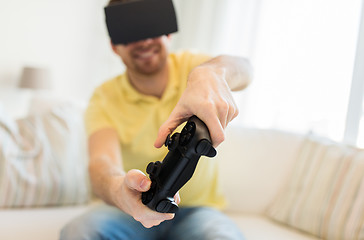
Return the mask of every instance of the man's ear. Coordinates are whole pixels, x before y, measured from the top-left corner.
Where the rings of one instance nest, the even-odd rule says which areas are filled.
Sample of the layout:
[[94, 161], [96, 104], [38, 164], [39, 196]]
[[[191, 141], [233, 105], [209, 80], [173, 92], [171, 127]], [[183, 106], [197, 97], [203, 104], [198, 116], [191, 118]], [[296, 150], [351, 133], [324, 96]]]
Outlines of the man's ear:
[[115, 54], [117, 54], [116, 50], [116, 46], [113, 44], [111, 40], [110, 39], [110, 44], [112, 49]]

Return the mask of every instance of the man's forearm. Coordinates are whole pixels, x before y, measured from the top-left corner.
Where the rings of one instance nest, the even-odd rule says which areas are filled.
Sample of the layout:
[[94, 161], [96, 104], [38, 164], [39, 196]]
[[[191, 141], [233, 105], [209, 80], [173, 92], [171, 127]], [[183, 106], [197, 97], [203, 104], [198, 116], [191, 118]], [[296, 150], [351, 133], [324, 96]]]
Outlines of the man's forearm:
[[89, 171], [93, 192], [99, 197], [107, 203], [111, 205], [115, 205], [115, 192], [121, 187], [114, 184], [121, 184], [120, 178], [123, 178], [125, 176], [125, 172], [118, 166], [114, 166], [107, 156], [106, 156], [96, 158], [91, 160], [89, 166]]
[[214, 71], [218, 74], [222, 74], [224, 77], [229, 87], [233, 91], [238, 91], [243, 89], [247, 87], [251, 83], [252, 79], [252, 67], [249, 61], [245, 58], [226, 55], [220, 55], [200, 65], [199, 67], [207, 67]]
[[123, 171], [120, 145], [117, 132], [112, 128], [104, 128], [92, 134], [89, 138], [88, 147], [89, 145], [89, 171], [92, 188], [95, 194], [107, 203], [115, 206], [115, 191], [119, 189], [119, 186], [114, 186], [123, 182], [123, 177], [125, 176], [125, 172]]
[[194, 68], [189, 74], [186, 88], [179, 101], [167, 120], [159, 129], [158, 136], [154, 144], [155, 147], [161, 147], [166, 139], [167, 135], [172, 133], [177, 127], [191, 116], [196, 115], [206, 124], [209, 129], [213, 144], [216, 148], [225, 139], [224, 130], [229, 123], [237, 116], [239, 112], [231, 92], [241, 90], [247, 87], [252, 80], [252, 71], [249, 61], [243, 58], [223, 55], [214, 58]]

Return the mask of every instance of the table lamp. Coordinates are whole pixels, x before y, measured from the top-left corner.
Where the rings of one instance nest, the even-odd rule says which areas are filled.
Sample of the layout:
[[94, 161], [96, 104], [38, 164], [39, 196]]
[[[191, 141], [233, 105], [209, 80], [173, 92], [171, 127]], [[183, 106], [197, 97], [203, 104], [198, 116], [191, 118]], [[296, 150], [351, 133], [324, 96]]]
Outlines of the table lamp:
[[50, 75], [50, 71], [48, 68], [30, 67], [27, 66], [23, 68], [20, 80], [19, 86], [20, 88], [35, 89], [49, 89], [51, 88], [50, 84], [51, 80]]

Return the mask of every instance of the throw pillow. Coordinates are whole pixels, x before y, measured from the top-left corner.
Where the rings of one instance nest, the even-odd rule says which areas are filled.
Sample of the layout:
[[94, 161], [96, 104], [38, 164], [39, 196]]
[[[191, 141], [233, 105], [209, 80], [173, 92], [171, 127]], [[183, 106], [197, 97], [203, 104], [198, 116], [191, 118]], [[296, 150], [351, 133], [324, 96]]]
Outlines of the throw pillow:
[[84, 203], [89, 200], [90, 195], [87, 170], [87, 159], [86, 140], [83, 121], [83, 111], [69, 103], [62, 103], [41, 114], [31, 116], [15, 121], [6, 116], [5, 112], [0, 110], [0, 208], [23, 207], [32, 207], [77, 204]]
[[324, 239], [364, 239], [364, 150], [363, 150], [311, 136], [305, 140], [292, 173], [292, 176], [287, 185], [283, 190], [274, 203], [268, 210], [268, 215], [273, 219], [317, 236]]

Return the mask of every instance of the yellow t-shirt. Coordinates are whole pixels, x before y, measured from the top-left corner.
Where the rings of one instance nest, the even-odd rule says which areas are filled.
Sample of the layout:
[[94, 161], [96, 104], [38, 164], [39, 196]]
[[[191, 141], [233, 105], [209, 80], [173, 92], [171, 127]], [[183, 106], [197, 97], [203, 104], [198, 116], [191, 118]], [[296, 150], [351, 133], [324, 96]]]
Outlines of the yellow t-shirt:
[[[144, 172], [149, 162], [162, 161], [169, 150], [165, 147], [158, 149], [153, 145], [158, 133], [159, 128], [167, 119], [177, 103], [186, 87], [188, 75], [193, 68], [209, 59], [209, 56], [198, 54], [193, 54], [187, 51], [168, 55], [169, 81], [163, 95], [159, 100], [157, 97], [145, 95], [137, 91], [130, 83], [126, 73], [107, 81], [97, 88], [91, 98], [85, 114], [85, 118], [86, 130], [89, 135], [102, 128], [111, 127], [115, 129], [118, 133], [121, 144], [123, 166], [125, 171], [132, 169], [138, 169]], [[195, 172], [191, 179], [184, 185], [180, 191], [181, 201], [180, 206], [209, 206], [218, 208], [222, 208], [225, 204], [225, 200], [220, 189], [218, 178], [218, 164], [215, 158], [200, 158]]]

